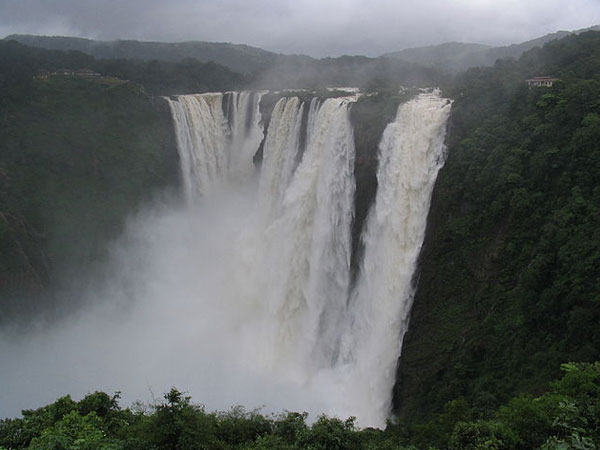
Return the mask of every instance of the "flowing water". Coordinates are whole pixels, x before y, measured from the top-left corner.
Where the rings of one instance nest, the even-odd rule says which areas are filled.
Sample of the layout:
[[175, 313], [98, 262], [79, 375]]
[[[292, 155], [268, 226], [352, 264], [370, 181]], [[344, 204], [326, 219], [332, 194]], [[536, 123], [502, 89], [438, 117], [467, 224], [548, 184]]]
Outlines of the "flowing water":
[[[0, 389], [0, 415], [15, 415], [20, 408], [40, 406], [70, 392], [75, 398], [93, 390], [122, 391], [124, 401], [146, 400], [176, 386], [210, 409], [225, 409], [238, 403], [252, 408], [264, 405], [268, 411], [295, 410], [357, 418], [359, 426], [384, 426], [389, 415], [395, 372], [413, 298], [412, 276], [423, 239], [433, 184], [444, 159], [444, 135], [451, 104], [436, 92], [424, 93], [399, 106], [395, 120], [387, 126], [379, 145], [378, 191], [363, 229], [364, 255], [354, 284], [350, 277], [351, 241], [355, 189], [354, 170], [355, 149], [350, 111], [358, 96], [350, 91], [348, 97], [305, 100], [295, 97], [281, 98], [274, 107], [265, 136], [260, 110], [261, 93], [240, 92], [176, 96], [168, 99], [177, 138], [185, 202], [166, 202], [133, 217], [124, 236], [114, 246], [111, 270], [93, 284], [86, 295], [92, 307], [54, 327], [33, 329], [24, 336], [0, 335], [0, 358], [11, 363], [3, 367]], [[263, 162], [257, 169], [252, 159], [263, 141]]]
[[[308, 104], [295, 97], [283, 97], [275, 105], [264, 145], [264, 159], [258, 183], [256, 228], [244, 242], [252, 244], [255, 266], [246, 268], [248, 286], [238, 301], [253, 304], [256, 348], [254, 364], [293, 380], [310, 390], [316, 382], [328, 388], [332, 411], [342, 415], [357, 415], [361, 424], [382, 426], [389, 413], [396, 365], [413, 298], [412, 276], [423, 239], [432, 188], [444, 158], [444, 138], [450, 103], [435, 92], [423, 94], [400, 106], [395, 120], [385, 129], [379, 149], [378, 192], [368, 217], [363, 236], [365, 252], [356, 286], [350, 287], [351, 230], [354, 192], [354, 141], [348, 111], [356, 97], [319, 100], [315, 98]], [[225, 122], [220, 116], [204, 124], [196, 122], [204, 115], [188, 110], [184, 120], [177, 114], [179, 103], [185, 106], [192, 98], [198, 105], [205, 96], [207, 105], [214, 97], [210, 95], [180, 97], [171, 103], [178, 135], [186, 136], [190, 129], [204, 129], [212, 136], [228, 135], [213, 131]], [[304, 108], [309, 108], [305, 148], [299, 164], [301, 124]], [[193, 178], [185, 181], [186, 186], [205, 183], [185, 168], [181, 169]], [[186, 148], [186, 153], [207, 152], [203, 147]], [[210, 150], [232, 147], [221, 143]]]

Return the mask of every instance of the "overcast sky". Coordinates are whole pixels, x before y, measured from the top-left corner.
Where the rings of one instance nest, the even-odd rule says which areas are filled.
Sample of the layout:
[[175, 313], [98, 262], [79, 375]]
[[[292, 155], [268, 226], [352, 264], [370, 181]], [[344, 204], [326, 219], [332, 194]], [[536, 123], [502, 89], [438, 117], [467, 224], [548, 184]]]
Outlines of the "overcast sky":
[[404, 48], [452, 41], [485, 43], [495, 45], [516, 43], [562, 29], [572, 30], [600, 24], [600, 0], [98, 0], [0, 0], [0, 37], [14, 33], [77, 36], [108, 40], [121, 38], [168, 41], [196, 40], [243, 43], [282, 53], [300, 53], [318, 56], [349, 54], [375, 55]]

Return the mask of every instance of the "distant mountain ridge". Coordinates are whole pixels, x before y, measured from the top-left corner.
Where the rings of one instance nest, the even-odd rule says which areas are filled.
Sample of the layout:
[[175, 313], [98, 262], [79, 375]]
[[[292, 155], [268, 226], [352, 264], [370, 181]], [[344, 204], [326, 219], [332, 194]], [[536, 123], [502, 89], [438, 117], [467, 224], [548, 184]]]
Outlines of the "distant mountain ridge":
[[99, 41], [83, 38], [55, 36], [42, 36], [15, 34], [7, 36], [4, 40], [14, 40], [26, 46], [55, 50], [83, 52], [97, 58], [151, 60], [177, 62], [187, 58], [194, 58], [201, 62], [214, 62], [241, 74], [266, 73], [276, 73], [278, 77], [315, 77], [314, 73], [320, 73], [325, 67], [341, 65], [344, 70], [353, 69], [345, 64], [350, 61], [356, 70], [364, 71], [363, 67], [384, 64], [400, 65], [404, 68], [414, 66], [454, 73], [476, 66], [492, 66], [497, 59], [510, 57], [518, 58], [526, 51], [557, 39], [591, 30], [600, 31], [600, 25], [573, 31], [558, 31], [522, 43], [499, 47], [495, 47], [482, 44], [451, 42], [430, 46], [411, 48], [384, 54], [377, 58], [344, 55], [339, 57], [318, 59], [303, 55], [290, 55], [280, 54], [243, 44], [191, 41], [175, 43], [129, 40]]
[[467, 65], [470, 66], [468, 62], [472, 59], [475, 63], [481, 54], [493, 49], [493, 47], [481, 44], [452, 42], [429, 46], [405, 49], [400, 51], [385, 54], [381, 57], [403, 60], [409, 62], [431, 67], [439, 67], [439, 66], [453, 70], [462, 68]]
[[498, 47], [489, 46], [481, 44], [453, 42], [430, 46], [411, 48], [385, 54], [381, 57], [401, 60], [418, 64], [428, 67], [433, 67], [453, 72], [464, 70], [470, 67], [483, 66], [492, 66], [496, 60], [509, 57], [518, 58], [526, 51], [551, 41], [561, 39], [572, 34], [578, 34], [589, 30], [600, 31], [600, 24], [588, 28], [572, 31], [558, 31], [521, 43]]
[[54, 36], [42, 36], [13, 34], [6, 37], [5, 40], [14, 40], [24, 45], [54, 50], [69, 51], [78, 51], [88, 54], [97, 58], [122, 59], [158, 60], [176, 62], [186, 58], [194, 58], [202, 62], [212, 61], [225, 66], [239, 73], [249, 74], [286, 59], [313, 59], [306, 56], [281, 55], [258, 48], [242, 44], [191, 41], [175, 43], [129, 40], [99, 41], [82, 38]]
[[[441, 78], [438, 71], [400, 60], [345, 55], [335, 58], [318, 59], [302, 55], [282, 55], [246, 45], [223, 43], [197, 42], [170, 43], [129, 41], [97, 41], [81, 38], [22, 35], [10, 35], [5, 38], [4, 42], [13, 41], [30, 48], [62, 52], [77, 51], [99, 59], [98, 64], [105, 60], [104, 67], [97, 67], [98, 72], [116, 74], [115, 70], [109, 70], [106, 66], [110, 60], [119, 65], [118, 59], [145, 63], [155, 60], [160, 62], [177, 64], [191, 58], [202, 63], [214, 63], [245, 76], [247, 81], [246, 87], [262, 89], [313, 88], [325, 86], [353, 86], [364, 87], [371, 84], [420, 85], [439, 85]], [[121, 70], [116, 76], [127, 79], [134, 79]], [[152, 72], [147, 76], [152, 79]]]

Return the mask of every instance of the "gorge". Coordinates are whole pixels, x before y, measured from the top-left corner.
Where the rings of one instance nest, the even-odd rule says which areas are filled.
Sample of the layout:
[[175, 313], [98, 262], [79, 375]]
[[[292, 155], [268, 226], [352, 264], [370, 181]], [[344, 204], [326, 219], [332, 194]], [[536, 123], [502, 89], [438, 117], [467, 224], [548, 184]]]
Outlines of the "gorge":
[[[12, 354], [17, 363], [5, 373], [11, 392], [3, 390], [5, 414], [16, 414], [24, 395], [51, 397], [64, 390], [85, 393], [93, 386], [127, 392], [128, 400], [145, 397], [144, 389], [165, 391], [171, 383], [198, 396], [207, 407], [223, 409], [237, 403], [274, 411], [288, 409], [357, 417], [359, 425], [383, 427], [390, 413], [396, 366], [408, 320], [413, 293], [412, 278], [423, 237], [433, 183], [444, 160], [444, 137], [451, 104], [436, 91], [422, 92], [399, 106], [394, 120], [385, 128], [379, 147], [378, 189], [362, 228], [361, 246], [353, 245], [352, 227], [355, 210], [355, 144], [350, 114], [361, 93], [353, 90], [331, 96], [277, 94], [268, 122], [262, 120], [260, 102], [266, 92], [235, 92], [166, 97], [173, 119], [180, 164], [183, 200], [171, 199], [136, 215], [111, 251], [109, 272], [85, 294], [93, 307], [81, 311], [77, 316], [25, 339], [3, 340], [2, 354]], [[36, 388], [38, 366], [45, 372], [43, 395]], [[353, 259], [358, 261], [354, 276], [351, 265]], [[33, 369], [24, 375], [22, 367]]]
[[[412, 79], [381, 58], [344, 57], [320, 60], [308, 73], [288, 66], [290, 78], [240, 76], [212, 63], [104, 60], [77, 53], [29, 48], [10, 40], [0, 44], [0, 134], [0, 417], [15, 417], [25, 408], [22, 419], [0, 420], [0, 448], [27, 448], [80, 425], [111, 448], [198, 448], [210, 440], [210, 448], [330, 448], [444, 448], [459, 449], [492, 443], [499, 448], [538, 448], [597, 439], [599, 353], [599, 156], [600, 34], [589, 30], [525, 52], [518, 60], [507, 59], [451, 76], [436, 72], [408, 90]], [[95, 69], [102, 77], [38, 76], [35, 70]], [[559, 79], [551, 88], [529, 88], [522, 80], [548, 73]]]
[[423, 93], [399, 107], [396, 118], [384, 131], [379, 149], [378, 192], [363, 230], [364, 253], [356, 283], [351, 283], [351, 229], [354, 210], [354, 140], [349, 111], [359, 95], [303, 101], [296, 97], [281, 97], [275, 105], [265, 136], [262, 164], [257, 182], [247, 178], [255, 172], [252, 160], [260, 142], [259, 94], [237, 93], [181, 96], [168, 100], [173, 113], [186, 193], [190, 201], [210, 195], [211, 188], [235, 185], [254, 192], [255, 215], [244, 220], [244, 239], [238, 242], [238, 253], [253, 257], [234, 272], [231, 282], [242, 284], [232, 298], [222, 299], [248, 311], [248, 340], [256, 344], [252, 364], [298, 382], [310, 390], [315, 382], [327, 390], [328, 411], [340, 416], [355, 415], [362, 425], [383, 426], [390, 412], [392, 387], [403, 334], [406, 330], [413, 290], [411, 280], [423, 237], [432, 187], [444, 157], [444, 135], [451, 104], [437, 92]]

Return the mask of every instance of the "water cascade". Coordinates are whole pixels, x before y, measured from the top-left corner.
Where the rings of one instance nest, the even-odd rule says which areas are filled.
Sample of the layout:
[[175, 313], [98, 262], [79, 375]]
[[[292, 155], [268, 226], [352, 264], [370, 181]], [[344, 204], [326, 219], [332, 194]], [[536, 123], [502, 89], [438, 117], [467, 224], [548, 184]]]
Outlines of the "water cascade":
[[283, 195], [290, 181], [299, 149], [301, 124], [304, 108], [304, 104], [296, 97], [283, 97], [275, 105], [272, 115], [268, 133], [265, 140], [263, 151], [263, 161], [261, 171], [259, 201], [261, 205], [261, 215], [268, 221], [272, 220], [275, 215], [279, 214], [283, 199]]
[[[354, 192], [354, 143], [348, 107], [353, 100], [348, 98], [327, 99], [320, 105], [316, 98], [312, 100], [308, 117], [306, 148], [298, 166], [290, 178], [291, 160], [299, 151], [297, 138], [293, 138], [294, 147], [265, 146], [264, 166], [269, 169], [276, 165], [277, 169], [263, 172], [260, 186], [271, 185], [270, 178], [290, 181], [277, 184], [275, 191], [260, 190], [262, 195], [276, 202], [269, 217], [274, 217], [270, 224], [267, 217], [264, 234], [266, 266], [273, 269], [265, 283], [266, 288], [265, 297], [278, 331], [271, 339], [279, 344], [272, 355], [301, 368], [306, 369], [313, 365], [331, 365], [338, 335], [339, 321], [345, 306], [349, 285], [352, 207]], [[271, 144], [269, 139], [271, 132], [270, 127], [267, 136], [267, 144]], [[289, 134], [296, 134], [295, 125]], [[287, 150], [291, 155], [282, 155]]]
[[[174, 385], [210, 410], [225, 410], [238, 403], [252, 409], [266, 406], [263, 412], [308, 411], [313, 418], [322, 413], [345, 418], [356, 415], [359, 426], [384, 426], [389, 414], [395, 371], [413, 297], [412, 278], [423, 237], [433, 184], [444, 159], [444, 133], [451, 105], [436, 92], [424, 93], [399, 106], [395, 120], [386, 127], [379, 146], [378, 189], [362, 231], [363, 250], [356, 277], [350, 277], [351, 243], [355, 194], [355, 147], [350, 112], [360, 98], [357, 92], [348, 89], [342, 98], [281, 97], [274, 106], [266, 131], [259, 107], [264, 95], [250, 92], [185, 95], [168, 98], [178, 145], [185, 202], [163, 198], [132, 215], [123, 235], [111, 246], [109, 263], [91, 282], [86, 293], [78, 289], [69, 295], [84, 297], [86, 307], [65, 313], [63, 320], [51, 326], [40, 322], [23, 334], [0, 330], [0, 358], [11, 363], [3, 366], [0, 387], [0, 417], [17, 415], [22, 408], [36, 408], [68, 393], [77, 398], [95, 390], [123, 392], [123, 405], [161, 395]], [[262, 142], [262, 167], [258, 168], [252, 161]]]
[[437, 174], [444, 162], [444, 138], [451, 104], [435, 92], [421, 95], [399, 107], [396, 118], [385, 130], [379, 147], [378, 186], [375, 202], [369, 213], [362, 238], [365, 250], [357, 285], [350, 298], [348, 329], [344, 337], [343, 358], [349, 362], [357, 389], [354, 399], [356, 409], [362, 404], [370, 404], [369, 416], [360, 419], [380, 424], [391, 408], [391, 393], [395, 379], [395, 370], [408, 320], [414, 292], [411, 281], [424, 237], [431, 195]]
[[[167, 98], [174, 122], [185, 194], [189, 200], [206, 194], [219, 185], [236, 177], [245, 177], [253, 172], [252, 158], [263, 137], [258, 106], [261, 94], [242, 92], [225, 94], [217, 93], [178, 96], [174, 98]], [[224, 105], [228, 110], [226, 115]]]
[[[413, 294], [411, 280], [424, 235], [430, 198], [437, 173], [444, 161], [444, 135], [451, 104], [436, 92], [424, 93], [399, 107], [396, 118], [386, 128], [379, 147], [378, 190], [362, 234], [365, 251], [355, 286], [350, 284], [351, 237], [354, 191], [354, 137], [348, 113], [357, 96], [303, 101], [296, 97], [282, 97], [275, 105], [264, 141], [262, 166], [256, 184], [244, 185], [244, 189], [254, 189], [254, 217], [247, 217], [235, 245], [240, 260], [232, 263], [237, 293], [229, 300], [245, 311], [239, 354], [251, 371], [271, 373], [303, 390], [326, 398], [327, 413], [343, 416], [356, 415], [360, 425], [383, 426], [389, 414], [396, 364], [407, 325]], [[253, 176], [252, 158], [263, 137], [258, 109], [259, 96], [248, 93], [185, 95], [169, 99], [176, 130], [185, 190], [189, 198], [209, 196], [217, 186]], [[305, 128], [301, 124], [307, 107], [308, 114]]]

